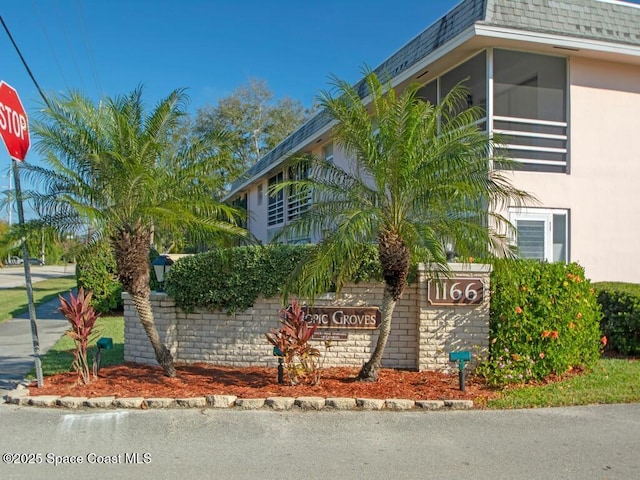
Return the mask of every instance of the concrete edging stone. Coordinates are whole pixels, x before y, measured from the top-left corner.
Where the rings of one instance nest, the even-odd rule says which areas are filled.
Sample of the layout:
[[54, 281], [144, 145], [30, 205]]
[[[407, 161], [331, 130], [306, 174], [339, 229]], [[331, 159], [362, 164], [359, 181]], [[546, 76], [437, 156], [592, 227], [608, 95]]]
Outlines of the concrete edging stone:
[[398, 411], [419, 410], [428, 411], [473, 409], [475, 404], [470, 400], [427, 400], [393, 399], [301, 397], [238, 398], [232, 395], [210, 395], [205, 397], [177, 398], [155, 398], [127, 397], [117, 398], [113, 396], [88, 398], [84, 397], [30, 396], [28, 389], [22, 388], [10, 392], [5, 398], [6, 403], [22, 406], [51, 407], [74, 409], [114, 408], [133, 409], [205, 408], [269, 409], [281, 411], [294, 409], [305, 410], [379, 410]]

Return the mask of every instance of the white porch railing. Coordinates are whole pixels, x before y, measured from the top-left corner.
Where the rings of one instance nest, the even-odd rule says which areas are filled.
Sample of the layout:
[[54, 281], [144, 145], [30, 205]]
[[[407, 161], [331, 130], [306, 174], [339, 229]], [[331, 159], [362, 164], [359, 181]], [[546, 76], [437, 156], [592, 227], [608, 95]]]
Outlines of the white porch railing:
[[[546, 165], [560, 167], [566, 167], [568, 150], [567, 145], [567, 122], [549, 121], [534, 119], [500, 116], [494, 116], [494, 133], [505, 137], [505, 142], [501, 145], [507, 152], [509, 156], [516, 159], [522, 164], [537, 165]], [[505, 128], [495, 128], [496, 123], [505, 123], [510, 125]], [[558, 144], [557, 146], [547, 146], [539, 145], [539, 143]], [[512, 124], [520, 124], [523, 128], [518, 128]], [[535, 131], [544, 129], [551, 133]]]

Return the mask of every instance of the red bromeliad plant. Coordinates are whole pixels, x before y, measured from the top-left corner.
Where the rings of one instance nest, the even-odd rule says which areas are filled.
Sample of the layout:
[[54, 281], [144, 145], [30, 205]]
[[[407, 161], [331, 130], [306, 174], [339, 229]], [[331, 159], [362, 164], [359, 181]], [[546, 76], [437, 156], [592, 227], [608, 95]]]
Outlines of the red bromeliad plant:
[[79, 379], [85, 384], [90, 383], [91, 377], [91, 370], [89, 367], [87, 355], [88, 345], [99, 336], [99, 332], [94, 331], [95, 323], [100, 315], [96, 313], [91, 305], [92, 292], [85, 294], [84, 289], [81, 287], [76, 298], [71, 292], [69, 301], [59, 295], [59, 299], [61, 304], [60, 310], [68, 320], [72, 328], [65, 333], [74, 340], [76, 347], [72, 352], [74, 356], [74, 360], [72, 364], [73, 369], [77, 372]]
[[312, 326], [303, 320], [305, 313], [302, 306], [294, 299], [290, 307], [280, 310], [279, 316], [281, 325], [280, 329], [274, 329], [265, 334], [268, 341], [279, 350], [279, 355], [284, 359], [285, 367], [290, 384], [294, 385], [303, 383], [317, 385], [320, 380], [320, 367], [317, 360], [320, 356], [320, 351], [308, 343], [317, 328], [317, 324]]

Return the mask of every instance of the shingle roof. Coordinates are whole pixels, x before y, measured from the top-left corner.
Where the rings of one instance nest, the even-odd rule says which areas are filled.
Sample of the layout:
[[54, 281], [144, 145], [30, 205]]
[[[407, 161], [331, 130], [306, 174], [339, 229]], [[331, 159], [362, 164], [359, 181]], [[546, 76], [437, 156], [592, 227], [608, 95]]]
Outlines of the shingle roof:
[[[375, 69], [376, 73], [397, 76], [476, 23], [505, 28], [634, 45], [640, 47], [640, 8], [631, 7], [621, 2], [590, 0], [463, 0], [445, 15], [400, 49]], [[320, 111], [250, 168], [232, 186], [232, 192], [239, 188], [248, 180], [276, 164], [288, 155], [292, 154], [297, 146], [330, 123], [331, 119], [325, 111]], [[362, 97], [366, 95], [366, 87], [362, 81], [355, 85]]]
[[[375, 73], [389, 75], [393, 78], [425, 57], [464, 31], [476, 22], [483, 20], [488, 0], [466, 0], [461, 2], [450, 11], [399, 50], [375, 69]], [[364, 85], [361, 81], [360, 85]]]
[[489, 0], [484, 20], [486, 24], [530, 31], [575, 37], [640, 46], [640, 8], [627, 5], [623, 2], [588, 0]]

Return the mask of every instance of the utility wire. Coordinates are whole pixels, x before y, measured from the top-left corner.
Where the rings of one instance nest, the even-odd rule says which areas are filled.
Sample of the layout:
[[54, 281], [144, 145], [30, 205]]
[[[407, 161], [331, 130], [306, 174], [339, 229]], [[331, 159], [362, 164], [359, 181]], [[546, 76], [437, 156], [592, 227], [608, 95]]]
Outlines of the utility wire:
[[43, 99], [48, 108], [52, 108], [47, 98], [40, 87], [32, 72], [22, 54], [2, 16], [0, 14], [0, 20], [9, 38], [20, 58], [29, 75], [37, 89], [40, 95]]
[[69, 82], [68, 82], [55, 51], [53, 44], [50, 38], [45, 24], [42, 19], [42, 15], [40, 14], [40, 10], [37, 4], [37, 0], [32, 0], [32, 5], [37, 17], [50, 51], [55, 62], [59, 72], [63, 80], [68, 91], [71, 90]]
[[83, 38], [83, 42], [87, 51], [90, 66], [99, 96], [103, 96], [104, 91], [99, 80], [94, 56], [92, 51], [92, 47], [89, 35], [88, 35], [86, 26], [87, 24], [83, 9], [82, 2], [74, 2], [74, 6], [80, 20], [81, 31]]
[[54, 4], [55, 14], [56, 14], [58, 26], [61, 27], [67, 49], [68, 49], [70, 57], [77, 73], [77, 76], [83, 89], [86, 90], [86, 85], [84, 84], [84, 80], [81, 69], [79, 67], [76, 53], [73, 47], [73, 42], [71, 42], [69, 36], [65, 21], [60, 13], [59, 6], [57, 0]]

